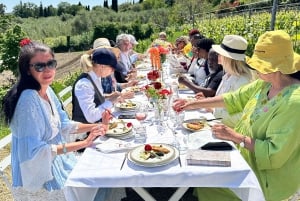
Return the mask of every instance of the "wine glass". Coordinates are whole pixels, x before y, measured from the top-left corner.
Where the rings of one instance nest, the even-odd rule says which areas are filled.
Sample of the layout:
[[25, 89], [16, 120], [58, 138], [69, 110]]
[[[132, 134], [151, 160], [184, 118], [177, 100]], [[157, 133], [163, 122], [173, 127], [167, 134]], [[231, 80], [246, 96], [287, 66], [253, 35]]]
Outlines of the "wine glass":
[[135, 114], [135, 118], [139, 121], [142, 126], [144, 121], [147, 117], [147, 112], [148, 114], [147, 107], [147, 106], [142, 104], [138, 106]]
[[179, 62], [181, 66], [185, 69], [187, 69], [187, 62], [185, 61], [181, 61]]

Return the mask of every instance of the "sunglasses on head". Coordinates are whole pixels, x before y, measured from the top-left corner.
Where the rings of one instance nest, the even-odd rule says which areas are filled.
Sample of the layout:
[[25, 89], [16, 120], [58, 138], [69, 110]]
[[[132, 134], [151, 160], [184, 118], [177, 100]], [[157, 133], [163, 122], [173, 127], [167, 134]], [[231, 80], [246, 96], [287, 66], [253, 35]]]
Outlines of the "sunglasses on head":
[[45, 63], [37, 62], [39, 63], [30, 64], [30, 67], [32, 67], [38, 72], [43, 72], [46, 68], [47, 66], [50, 69], [55, 69], [57, 65], [57, 61], [53, 59], [54, 60], [49, 60], [49, 61]]

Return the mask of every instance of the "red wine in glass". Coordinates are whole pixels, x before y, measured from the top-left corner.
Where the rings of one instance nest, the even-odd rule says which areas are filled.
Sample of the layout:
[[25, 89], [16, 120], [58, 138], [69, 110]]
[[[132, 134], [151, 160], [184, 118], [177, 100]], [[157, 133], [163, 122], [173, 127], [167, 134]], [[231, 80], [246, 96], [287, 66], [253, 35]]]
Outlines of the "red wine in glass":
[[187, 67], [187, 62], [183, 61], [181, 61], [180, 64], [185, 70]]

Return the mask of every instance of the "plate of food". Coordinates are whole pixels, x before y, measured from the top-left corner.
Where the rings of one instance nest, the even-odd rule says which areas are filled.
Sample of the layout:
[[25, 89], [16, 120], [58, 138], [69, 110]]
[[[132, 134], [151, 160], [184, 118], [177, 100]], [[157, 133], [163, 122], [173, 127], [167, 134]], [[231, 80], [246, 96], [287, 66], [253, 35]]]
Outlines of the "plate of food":
[[116, 103], [115, 107], [121, 110], [135, 110], [137, 108], [138, 104], [138, 103], [134, 101], [127, 100], [124, 102], [120, 103]]
[[170, 145], [162, 143], [150, 143], [152, 144], [141, 145], [131, 150], [128, 154], [128, 160], [137, 165], [143, 166], [146, 167], [156, 167], [166, 165], [170, 163], [179, 157], [179, 151], [174, 147]]
[[139, 93], [141, 92], [141, 87], [137, 86], [131, 86], [133, 87], [128, 87], [124, 89], [126, 92], [130, 92]]
[[142, 64], [138, 64], [136, 67], [136, 69], [141, 70], [148, 70], [152, 68], [151, 64], [149, 63], [140, 63]]
[[185, 120], [182, 125], [184, 128], [190, 131], [194, 131], [192, 132], [199, 131], [204, 129], [208, 129], [210, 128], [208, 124], [207, 123], [205, 118], [200, 118], [198, 119], [193, 119]]
[[132, 123], [128, 123], [123, 121], [124, 120], [117, 120], [113, 122], [110, 122], [108, 126], [109, 126], [108, 131], [107, 129], [106, 136], [109, 137], [118, 137], [131, 134], [132, 128]]
[[179, 84], [178, 86], [178, 90], [190, 90], [188, 87], [182, 84]]
[[144, 75], [138, 75], [137, 78], [139, 80], [145, 80], [146, 78], [146, 76]]

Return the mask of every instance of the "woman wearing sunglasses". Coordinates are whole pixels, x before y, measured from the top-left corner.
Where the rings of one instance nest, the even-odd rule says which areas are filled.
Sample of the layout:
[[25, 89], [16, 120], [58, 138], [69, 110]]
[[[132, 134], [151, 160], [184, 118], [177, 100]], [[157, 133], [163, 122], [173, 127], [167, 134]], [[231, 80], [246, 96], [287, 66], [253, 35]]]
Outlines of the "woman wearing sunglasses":
[[[99, 136], [104, 135], [107, 129], [107, 125], [103, 124], [84, 124], [74, 121], [68, 119], [68, 116], [62, 108], [61, 104], [50, 86], [55, 76], [57, 63], [54, 58], [54, 54], [50, 48], [45, 45], [25, 39], [20, 42], [21, 47], [19, 55], [19, 80], [5, 96], [2, 105], [3, 111], [12, 133], [12, 145], [11, 149], [12, 157], [12, 175], [14, 196], [15, 200], [23, 200], [27, 197], [25, 200], [33, 200], [37, 197], [43, 200], [65, 200], [63, 187], [68, 175], [76, 163], [76, 159], [72, 152], [79, 149], [92, 145], [94, 139]], [[83, 141], [70, 143], [66, 143], [63, 134], [69, 134], [90, 131], [90, 135]], [[111, 114], [103, 113], [103, 123], [108, 123]], [[103, 193], [97, 193], [103, 197], [100, 200], [106, 200], [104, 196], [108, 193], [108, 189], [101, 189]]]

